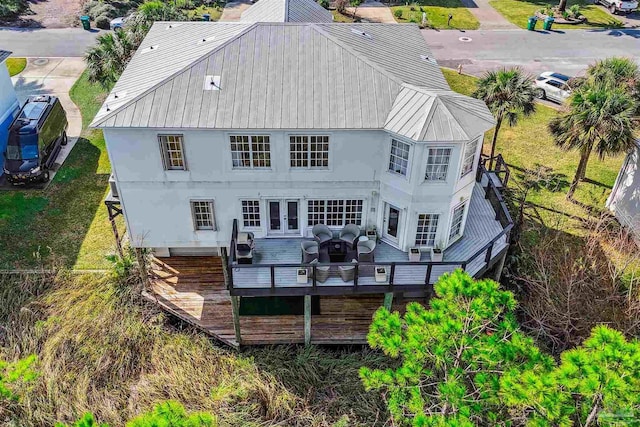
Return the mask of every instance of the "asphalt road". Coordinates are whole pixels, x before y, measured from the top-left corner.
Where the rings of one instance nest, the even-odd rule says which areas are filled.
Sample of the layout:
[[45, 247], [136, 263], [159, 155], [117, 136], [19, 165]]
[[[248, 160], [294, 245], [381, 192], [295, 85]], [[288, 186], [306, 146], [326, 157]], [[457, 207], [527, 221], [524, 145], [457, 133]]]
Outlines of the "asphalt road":
[[95, 38], [100, 34], [104, 34], [106, 31], [98, 30], [86, 31], [78, 28], [58, 29], [40, 29], [8, 28], [0, 28], [0, 49], [12, 51], [14, 56], [19, 57], [82, 57], [88, 46], [93, 45]]
[[[614, 56], [633, 57], [640, 65], [640, 30], [634, 29], [625, 30], [574, 30], [553, 32], [513, 30], [443, 31], [423, 30], [423, 35], [431, 47], [433, 54], [440, 65], [455, 68], [462, 64], [464, 73], [479, 75], [484, 71], [505, 66], [520, 66], [534, 74], [549, 70], [566, 73], [570, 75], [578, 75], [584, 71], [588, 65], [599, 59]], [[460, 37], [468, 37], [471, 41], [461, 41]]]

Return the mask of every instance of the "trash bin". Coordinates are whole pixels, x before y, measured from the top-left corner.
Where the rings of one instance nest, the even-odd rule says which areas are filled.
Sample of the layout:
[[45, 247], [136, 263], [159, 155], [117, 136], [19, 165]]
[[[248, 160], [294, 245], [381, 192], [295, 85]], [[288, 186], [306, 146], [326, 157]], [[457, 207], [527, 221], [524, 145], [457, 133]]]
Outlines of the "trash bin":
[[210, 21], [210, 14], [206, 13], [202, 15], [202, 20], [205, 21]]
[[553, 17], [547, 17], [546, 19], [545, 17], [543, 28], [547, 31], [551, 30], [552, 26], [552, 25], [555, 20]]
[[536, 26], [537, 20], [538, 19], [534, 16], [535, 17], [530, 17], [528, 18], [528, 22], [527, 29], [530, 31], [534, 31]]
[[80, 19], [84, 30], [90, 30], [90, 17], [88, 16], [81, 16]]

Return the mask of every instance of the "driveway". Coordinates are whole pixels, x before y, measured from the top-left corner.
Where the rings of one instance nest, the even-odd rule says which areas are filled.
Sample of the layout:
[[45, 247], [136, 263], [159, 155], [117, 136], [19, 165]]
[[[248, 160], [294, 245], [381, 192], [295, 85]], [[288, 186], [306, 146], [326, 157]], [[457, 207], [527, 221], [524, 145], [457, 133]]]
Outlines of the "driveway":
[[[378, 1], [368, 0], [361, 4], [357, 9], [357, 16], [361, 18], [363, 21], [383, 23], [397, 23], [392, 15], [390, 8]], [[352, 14], [356, 8], [348, 7], [345, 9]]]
[[241, 17], [242, 12], [253, 4], [248, 0], [241, 1], [233, 2], [226, 3], [219, 21], [234, 22], [239, 21]]
[[[69, 96], [69, 91], [75, 82], [85, 69], [85, 62], [80, 58], [29, 58], [25, 70], [17, 76], [12, 78], [19, 102], [22, 104], [26, 98], [32, 95], [41, 95], [45, 94], [58, 96], [66, 112], [69, 123], [67, 133], [69, 140], [68, 144], [62, 148], [51, 174], [49, 184], [73, 148], [82, 130], [82, 120], [80, 112]], [[0, 181], [0, 189], [16, 189], [5, 183], [3, 177]], [[41, 189], [46, 187], [49, 183], [30, 187]]]
[[518, 27], [510, 22], [498, 12], [489, 4], [489, 0], [461, 0], [462, 4], [473, 14], [480, 23], [480, 29], [483, 30], [506, 29], [516, 29]]

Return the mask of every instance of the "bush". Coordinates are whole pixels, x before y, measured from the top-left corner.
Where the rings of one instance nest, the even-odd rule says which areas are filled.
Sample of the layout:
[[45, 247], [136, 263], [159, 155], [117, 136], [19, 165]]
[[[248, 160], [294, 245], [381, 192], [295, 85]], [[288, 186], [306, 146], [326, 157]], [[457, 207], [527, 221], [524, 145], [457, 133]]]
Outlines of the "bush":
[[319, 5], [326, 9], [328, 9], [330, 4], [329, 1], [330, 0], [319, 0], [317, 1]]
[[89, 2], [93, 4], [85, 8], [85, 13], [91, 18], [95, 20], [100, 16], [104, 16], [110, 19], [115, 18], [118, 14], [117, 9], [112, 5], [107, 3], [97, 2]]
[[16, 16], [28, 8], [26, 1], [22, 0], [2, 0], [0, 3], [0, 18], [8, 18]]
[[396, 9], [394, 12], [394, 16], [397, 18], [402, 18], [403, 12], [401, 9]]
[[581, 5], [577, 4], [573, 4], [569, 9], [569, 11], [572, 17], [577, 19], [578, 18], [581, 16], [581, 9], [582, 9]]
[[110, 22], [112, 18], [106, 15], [99, 15], [95, 20], [95, 26], [98, 28], [108, 30], [110, 27]]

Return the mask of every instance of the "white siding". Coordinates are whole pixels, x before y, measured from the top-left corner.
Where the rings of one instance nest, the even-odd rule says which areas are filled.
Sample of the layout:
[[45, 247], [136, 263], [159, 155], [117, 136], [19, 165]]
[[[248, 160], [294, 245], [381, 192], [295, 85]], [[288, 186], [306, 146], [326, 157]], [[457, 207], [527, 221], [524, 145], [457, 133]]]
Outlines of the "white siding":
[[607, 207], [613, 211], [620, 222], [631, 229], [640, 243], [640, 141], [636, 150], [629, 154], [626, 158], [623, 164], [611, 194], [607, 201]]

